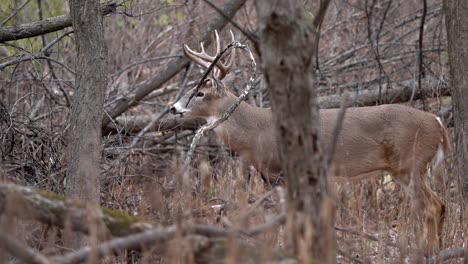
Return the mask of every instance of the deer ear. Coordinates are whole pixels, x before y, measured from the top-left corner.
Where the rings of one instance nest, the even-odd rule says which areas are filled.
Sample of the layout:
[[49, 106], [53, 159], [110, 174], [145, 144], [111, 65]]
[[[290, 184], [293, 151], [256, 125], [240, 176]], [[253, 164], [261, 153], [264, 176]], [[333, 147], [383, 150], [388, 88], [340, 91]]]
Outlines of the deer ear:
[[225, 94], [225, 86], [223, 82], [219, 79], [215, 77], [212, 77], [211, 79], [214, 90], [215, 88], [216, 94], [221, 95]]
[[230, 90], [234, 89], [232, 88], [234, 84], [235, 78], [236, 80], [236, 75], [234, 73], [230, 73], [228, 74], [224, 77], [223, 81], [222, 81], [225, 86], [226, 87], [228, 88], [226, 89], [232, 89]]

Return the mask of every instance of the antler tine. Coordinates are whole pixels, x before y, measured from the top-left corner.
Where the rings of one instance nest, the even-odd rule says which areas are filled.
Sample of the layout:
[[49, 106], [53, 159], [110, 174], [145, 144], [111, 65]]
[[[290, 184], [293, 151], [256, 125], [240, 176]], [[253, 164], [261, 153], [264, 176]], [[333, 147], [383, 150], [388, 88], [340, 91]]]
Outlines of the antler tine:
[[216, 49], [216, 55], [217, 55], [221, 52], [220, 41], [219, 36], [217, 30], [214, 31], [215, 35]]
[[202, 53], [198, 53], [192, 50], [186, 45], [184, 45], [184, 51], [187, 56], [193, 61], [197, 64], [203, 67], [207, 68], [210, 66], [210, 62], [205, 60], [200, 56], [201, 54]]
[[[228, 70], [231, 68], [235, 60], [236, 54], [236, 48], [233, 48], [230, 55], [228, 60], [225, 65]], [[232, 38], [232, 42], [236, 42], [234, 34], [231, 29], [230, 31], [231, 37]]]
[[204, 45], [203, 42], [200, 42], [201, 51], [200, 54], [203, 53], [205, 53]]
[[[237, 49], [233, 48], [230, 55], [229, 56], [228, 60], [224, 63], [218, 62], [217, 65], [219, 71], [216, 72], [216, 77], [220, 79], [223, 79], [227, 74], [230, 70], [232, 66], [235, 59], [236, 54], [236, 50]], [[215, 30], [215, 35], [217, 40], [217, 44], [218, 54], [220, 51], [219, 37], [216, 31]], [[232, 38], [232, 42], [235, 42], [235, 38], [233, 33], [231, 29], [230, 31], [231, 37]]]

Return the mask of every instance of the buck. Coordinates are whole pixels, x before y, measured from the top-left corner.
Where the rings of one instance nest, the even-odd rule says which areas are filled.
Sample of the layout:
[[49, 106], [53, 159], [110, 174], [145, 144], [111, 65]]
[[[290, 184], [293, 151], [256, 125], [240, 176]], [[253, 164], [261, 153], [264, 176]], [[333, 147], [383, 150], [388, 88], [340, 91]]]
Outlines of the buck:
[[[439, 118], [435, 115], [406, 106], [389, 104], [369, 107], [348, 108], [344, 118], [329, 172], [331, 176], [350, 179], [358, 179], [375, 175], [374, 171], [385, 171], [392, 175], [393, 179], [407, 190], [412, 199], [415, 210], [423, 211], [420, 215], [424, 218], [423, 237], [426, 241], [426, 254], [432, 254], [436, 246], [440, 245], [445, 208], [445, 204], [426, 184], [426, 174], [429, 165], [436, 165], [442, 161], [449, 148], [447, 132]], [[264, 175], [271, 175], [273, 180], [281, 171], [271, 109], [251, 106], [243, 101], [229, 118], [214, 129], [215, 133], [246, 162], [251, 164]], [[213, 73], [198, 89], [193, 88], [170, 108], [171, 113], [205, 119], [209, 124], [221, 117], [237, 98], [223, 81], [232, 66], [235, 56], [234, 50], [225, 63], [218, 61]], [[320, 114], [321, 135], [325, 144], [329, 144], [338, 115], [339, 109], [321, 109]], [[194, 62], [206, 68], [212, 63], [215, 57], [206, 54], [202, 45], [201, 52], [195, 52], [185, 45], [184, 52]], [[219, 36], [215, 33], [217, 52], [220, 52]]]

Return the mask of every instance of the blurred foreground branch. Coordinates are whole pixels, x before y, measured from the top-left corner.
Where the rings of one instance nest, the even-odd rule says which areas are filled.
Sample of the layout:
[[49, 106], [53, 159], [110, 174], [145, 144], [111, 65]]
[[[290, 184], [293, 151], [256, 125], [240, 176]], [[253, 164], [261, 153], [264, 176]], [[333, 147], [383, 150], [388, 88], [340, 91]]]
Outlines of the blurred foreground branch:
[[49, 260], [43, 255], [35, 250], [22, 243], [12, 236], [6, 232], [0, 231], [0, 247], [3, 248], [11, 254], [16, 257], [20, 260], [25, 263], [40, 264], [50, 264]]
[[[70, 226], [72, 230], [87, 234], [89, 230], [87, 211], [86, 207], [77, 201], [69, 199], [69, 200], [62, 196], [53, 193], [42, 191], [36, 191], [26, 187], [12, 184], [0, 184], [0, 206], [2, 213], [11, 215], [23, 219], [32, 219], [42, 223], [56, 226], [63, 228], [66, 226]], [[98, 221], [102, 223], [106, 226], [109, 233], [114, 236], [123, 236], [134, 233], [140, 232], [152, 226], [142, 222], [139, 218], [105, 208], [101, 208]]]

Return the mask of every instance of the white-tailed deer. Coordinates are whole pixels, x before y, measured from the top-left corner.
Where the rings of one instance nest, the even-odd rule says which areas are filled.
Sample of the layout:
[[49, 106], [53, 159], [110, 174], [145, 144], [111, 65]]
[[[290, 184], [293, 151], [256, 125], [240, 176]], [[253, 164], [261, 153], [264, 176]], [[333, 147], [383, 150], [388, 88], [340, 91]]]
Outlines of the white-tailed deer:
[[[423, 236], [427, 242], [425, 254], [432, 254], [436, 245], [440, 242], [445, 210], [444, 203], [426, 184], [426, 173], [429, 165], [440, 163], [447, 152], [449, 145], [447, 131], [437, 116], [402, 105], [381, 105], [370, 107], [348, 108], [344, 119], [329, 173], [333, 176], [351, 179], [374, 175], [370, 172], [386, 171], [392, 175], [393, 179], [407, 190], [413, 202], [414, 209], [419, 211], [424, 219]], [[242, 102], [229, 118], [214, 129], [216, 134], [245, 161], [250, 163], [265, 175], [279, 175], [281, 170], [271, 109], [255, 107]], [[227, 63], [218, 62], [216, 71], [202, 85], [198, 90], [192, 89], [170, 108], [171, 113], [203, 118], [210, 124], [221, 117], [237, 98], [221, 80], [227, 75], [235, 55], [231, 55]], [[339, 113], [338, 109], [322, 109], [320, 112], [322, 140], [328, 145]], [[186, 46], [184, 48], [186, 55], [199, 65], [208, 67], [215, 57], [206, 54], [204, 48], [199, 54]], [[219, 52], [219, 38], [216, 33], [217, 52]]]

